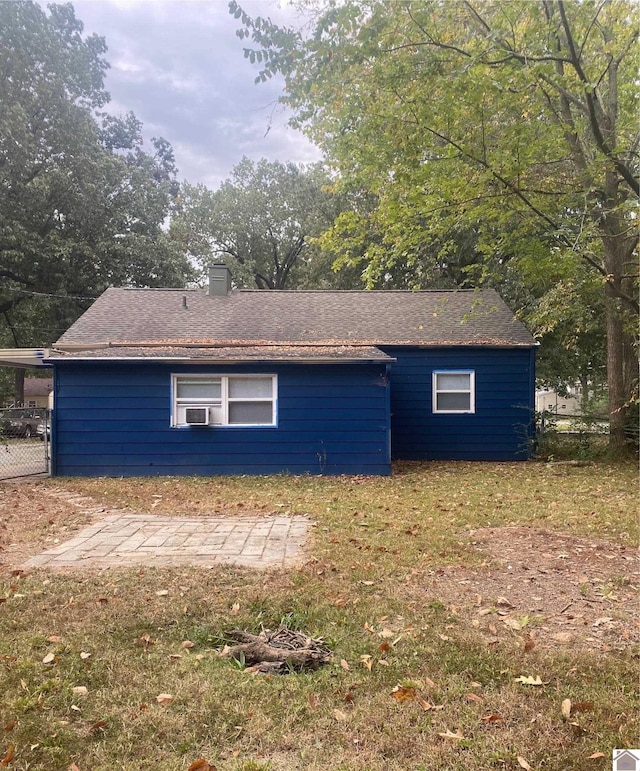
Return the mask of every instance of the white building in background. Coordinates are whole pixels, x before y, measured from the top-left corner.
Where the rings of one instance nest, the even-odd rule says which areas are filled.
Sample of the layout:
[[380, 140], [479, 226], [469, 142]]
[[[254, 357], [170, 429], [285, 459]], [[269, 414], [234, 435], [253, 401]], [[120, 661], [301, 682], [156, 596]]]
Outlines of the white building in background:
[[542, 390], [536, 391], [535, 400], [535, 408], [537, 412], [541, 412], [545, 411], [560, 415], [580, 415], [582, 412], [582, 395], [579, 388], [569, 388], [567, 397], [560, 396], [555, 390]]

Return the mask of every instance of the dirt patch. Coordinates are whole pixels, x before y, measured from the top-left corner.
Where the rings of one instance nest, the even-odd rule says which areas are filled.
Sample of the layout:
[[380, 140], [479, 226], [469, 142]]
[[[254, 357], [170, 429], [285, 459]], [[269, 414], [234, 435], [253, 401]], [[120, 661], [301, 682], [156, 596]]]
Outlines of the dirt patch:
[[97, 505], [93, 499], [63, 490], [27, 481], [0, 483], [0, 576], [6, 572], [17, 568], [33, 555], [67, 541], [84, 526], [103, 517], [106, 509]]
[[423, 594], [428, 593], [431, 601], [440, 601], [463, 623], [478, 630], [487, 644], [496, 645], [509, 641], [524, 648], [562, 646], [607, 650], [623, 649], [640, 642], [640, 607], [638, 593], [640, 582], [640, 558], [637, 550], [593, 539], [585, 539], [534, 528], [510, 526], [467, 531], [464, 535], [488, 559], [479, 570], [456, 566], [436, 570], [422, 589]]

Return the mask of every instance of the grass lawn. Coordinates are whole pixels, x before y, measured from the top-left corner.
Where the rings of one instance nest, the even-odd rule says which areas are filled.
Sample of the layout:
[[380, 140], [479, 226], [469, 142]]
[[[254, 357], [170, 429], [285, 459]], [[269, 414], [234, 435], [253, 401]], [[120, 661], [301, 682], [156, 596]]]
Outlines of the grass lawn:
[[[341, 477], [74, 479], [0, 484], [0, 718], [0, 768], [86, 771], [210, 769], [221, 771], [424, 771], [508, 769], [610, 769], [612, 748], [639, 747], [638, 557], [637, 468], [633, 465], [410, 463], [397, 466], [393, 478]], [[102, 507], [176, 515], [306, 513], [314, 524], [302, 562], [293, 570], [267, 573], [229, 567], [19, 572], [18, 561], [70, 536]], [[218, 655], [228, 630], [274, 628], [281, 624], [323, 639], [334, 652], [333, 663], [310, 674], [256, 675]]]

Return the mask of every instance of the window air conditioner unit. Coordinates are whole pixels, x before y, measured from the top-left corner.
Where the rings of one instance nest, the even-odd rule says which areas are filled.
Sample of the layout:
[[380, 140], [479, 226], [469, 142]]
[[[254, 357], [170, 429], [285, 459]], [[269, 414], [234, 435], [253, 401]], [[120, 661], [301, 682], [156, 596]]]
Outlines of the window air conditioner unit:
[[187, 425], [209, 425], [209, 407], [185, 407], [185, 421]]

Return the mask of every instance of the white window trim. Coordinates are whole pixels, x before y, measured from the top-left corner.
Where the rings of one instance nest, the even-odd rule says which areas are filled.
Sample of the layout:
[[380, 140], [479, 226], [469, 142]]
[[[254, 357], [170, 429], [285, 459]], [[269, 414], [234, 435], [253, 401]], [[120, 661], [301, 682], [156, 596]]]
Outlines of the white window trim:
[[[475, 371], [471, 370], [437, 370], [432, 372], [432, 410], [434, 414], [475, 414]], [[437, 400], [438, 394], [443, 394], [446, 393], [468, 393], [470, 397], [469, 409], [460, 410], [442, 409], [438, 409], [437, 404]], [[437, 389], [438, 375], [470, 375], [470, 385], [469, 390], [459, 390], [453, 391], [446, 389]]]
[[[175, 373], [171, 375], [171, 426], [177, 428], [185, 428], [192, 427], [185, 423], [178, 423], [177, 418], [179, 405], [221, 407], [221, 422], [208, 424], [209, 428], [271, 428], [277, 426], [277, 375], [258, 373], [224, 373], [194, 374], [186, 373]], [[272, 423], [229, 423], [229, 403], [244, 402], [250, 403], [267, 402], [272, 404]], [[177, 394], [177, 381], [183, 378], [193, 380], [221, 380], [221, 396], [219, 400], [198, 398], [178, 399]], [[229, 397], [229, 380], [235, 377], [242, 378], [254, 378], [269, 379], [272, 383], [272, 397]]]

